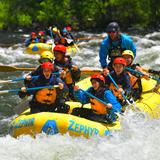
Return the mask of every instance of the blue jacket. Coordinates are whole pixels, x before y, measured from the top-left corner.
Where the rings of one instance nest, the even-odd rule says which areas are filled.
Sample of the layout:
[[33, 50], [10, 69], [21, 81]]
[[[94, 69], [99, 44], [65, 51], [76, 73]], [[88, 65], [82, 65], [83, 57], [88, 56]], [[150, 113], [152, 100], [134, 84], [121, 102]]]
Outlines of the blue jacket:
[[[102, 42], [100, 47], [99, 56], [100, 59], [99, 60], [102, 68], [108, 67], [107, 66], [107, 58], [109, 55], [109, 51], [111, 48], [110, 49], [111, 45], [111, 44], [109, 36], [107, 36]], [[131, 38], [128, 35], [122, 34], [120, 36], [121, 41], [120, 45], [121, 45], [122, 50], [131, 50], [134, 54], [135, 57], [136, 55], [136, 47], [133, 42]], [[114, 41], [116, 42], [112, 42], [112, 45], [115, 47], [120, 44], [119, 43], [118, 41]]]
[[[38, 78], [33, 79], [30, 81], [25, 80], [25, 85], [27, 88], [31, 88], [43, 86], [56, 85], [58, 85], [58, 83], [62, 83], [64, 84], [64, 88], [61, 90], [58, 88], [56, 89], [58, 93], [57, 94], [57, 98], [65, 97], [68, 93], [68, 88], [64, 82], [59, 78], [54, 75], [50, 75], [52, 76], [48, 79], [45, 78], [44, 75], [40, 75], [39, 77], [38, 75]], [[27, 95], [35, 95], [38, 90], [34, 90], [36, 91], [27, 91], [26, 93], [22, 92], [19, 92], [19, 94], [20, 98], [24, 98]]]
[[[88, 92], [95, 96], [103, 101], [107, 103], [111, 103], [112, 104], [112, 108], [111, 110], [112, 114], [114, 112], [121, 112], [122, 107], [119, 102], [118, 102], [116, 98], [110, 90], [106, 89], [102, 93], [100, 96], [97, 96], [93, 88], [94, 87], [90, 87], [87, 91]], [[90, 97], [85, 94], [82, 90], [77, 90], [79, 91], [74, 92], [75, 96], [75, 98], [83, 104], [86, 104], [90, 102]]]
[[25, 42], [25, 46], [27, 47], [32, 43], [38, 43], [39, 41], [38, 37], [37, 39], [36, 37], [33, 41], [30, 37], [29, 39], [26, 39]]

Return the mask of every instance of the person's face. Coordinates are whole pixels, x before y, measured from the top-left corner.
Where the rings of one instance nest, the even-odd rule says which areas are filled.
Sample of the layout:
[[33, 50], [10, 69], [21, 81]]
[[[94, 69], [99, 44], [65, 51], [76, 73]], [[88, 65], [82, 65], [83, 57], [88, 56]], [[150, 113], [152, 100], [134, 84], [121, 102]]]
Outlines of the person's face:
[[115, 64], [113, 65], [114, 71], [115, 71], [117, 75], [119, 75], [123, 72], [124, 68], [124, 65], [120, 64]]
[[54, 54], [56, 60], [59, 61], [63, 60], [64, 56], [63, 57], [63, 53], [55, 51]]
[[31, 35], [31, 38], [34, 39], [36, 38], [36, 35]]
[[133, 60], [132, 56], [128, 55], [124, 55], [123, 57], [126, 61], [127, 66], [131, 65], [133, 61]]
[[111, 40], [115, 40], [118, 36], [118, 32], [111, 31], [113, 32], [108, 32], [109, 37], [110, 35]]
[[97, 81], [93, 79], [91, 82], [94, 89], [95, 90], [96, 90], [100, 87], [100, 83]]
[[43, 69], [43, 73], [46, 79], [49, 79], [52, 73], [52, 70], [50, 69]]

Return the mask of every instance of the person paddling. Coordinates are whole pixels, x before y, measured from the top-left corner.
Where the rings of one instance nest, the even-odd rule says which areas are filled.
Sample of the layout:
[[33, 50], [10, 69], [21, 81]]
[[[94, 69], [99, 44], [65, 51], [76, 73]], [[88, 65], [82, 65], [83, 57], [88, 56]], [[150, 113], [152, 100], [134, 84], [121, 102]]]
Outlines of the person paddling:
[[[63, 81], [59, 78], [52, 74], [53, 70], [54, 70], [53, 65], [51, 62], [45, 62], [41, 64], [41, 67], [43, 71], [43, 75], [39, 75], [37, 79], [33, 79], [25, 83], [25, 87], [23, 87], [21, 88], [21, 92], [19, 92], [19, 94], [20, 98], [24, 98], [27, 95], [33, 95], [33, 97], [31, 101], [30, 100], [30, 105], [31, 113], [46, 112], [51, 112], [68, 113], [70, 107], [68, 106], [70, 105], [65, 104], [65, 94], [66, 96], [68, 92], [68, 88]], [[36, 91], [28, 91], [27, 92], [26, 87], [29, 88], [44, 86], [50, 86], [48, 85], [53, 85], [53, 89], [47, 89], [47, 88]], [[58, 85], [60, 87], [58, 88], [54, 88], [54, 85]]]
[[90, 97], [82, 90], [80, 90], [78, 86], [75, 86], [74, 88], [75, 98], [83, 104], [91, 103], [91, 109], [85, 108], [74, 108], [72, 112], [72, 115], [74, 115], [89, 119], [94, 121], [107, 123], [111, 123], [115, 121], [116, 121], [117, 115], [116, 117], [116, 112], [121, 112], [122, 107], [113, 94], [104, 84], [105, 84], [105, 80], [103, 76], [104, 75], [99, 74], [95, 75], [92, 75], [90, 80], [92, 85], [93, 86], [89, 88], [88, 87], [87, 92], [106, 103], [108, 105], [105, 105], [96, 99]]
[[[142, 91], [141, 76], [139, 74], [131, 73], [133, 72], [128, 72], [128, 73], [130, 77], [132, 88], [132, 96], [134, 99], [135, 100], [139, 99], [141, 95]], [[135, 70], [142, 72], [143, 74], [147, 74], [146, 73], [142, 71], [142, 67], [138, 64], [135, 64], [133, 63], [134, 59], [134, 55], [132, 51], [130, 50], [125, 50], [124, 52], [123, 50], [122, 56], [126, 61], [126, 67]], [[146, 76], [145, 78], [147, 78]]]
[[118, 57], [114, 59], [113, 64], [113, 69], [115, 70], [110, 73], [111, 76], [118, 85], [120, 89], [117, 89], [113, 82], [112, 81], [107, 75], [107, 74], [104, 73], [105, 77], [105, 84], [108, 85], [109, 89], [111, 89], [113, 93], [117, 98], [122, 105], [124, 105], [124, 100], [122, 95], [121, 92], [125, 94], [125, 95], [130, 97], [132, 92], [132, 87], [130, 78], [129, 74], [125, 70], [126, 65], [126, 61], [125, 59], [121, 57]]
[[39, 41], [35, 32], [31, 32], [30, 37], [31, 38], [26, 39], [25, 42], [25, 46], [27, 47], [32, 43], [38, 43]]
[[81, 72], [79, 68], [77, 67], [79, 66], [74, 65], [70, 56], [66, 56], [66, 47], [64, 45], [58, 44], [60, 45], [56, 45], [53, 50], [55, 58], [54, 62], [55, 68], [59, 70], [61, 72], [61, 76], [67, 85], [69, 89], [69, 98], [73, 100], [74, 100], [73, 87], [75, 84], [75, 82], [79, 80], [81, 75]]

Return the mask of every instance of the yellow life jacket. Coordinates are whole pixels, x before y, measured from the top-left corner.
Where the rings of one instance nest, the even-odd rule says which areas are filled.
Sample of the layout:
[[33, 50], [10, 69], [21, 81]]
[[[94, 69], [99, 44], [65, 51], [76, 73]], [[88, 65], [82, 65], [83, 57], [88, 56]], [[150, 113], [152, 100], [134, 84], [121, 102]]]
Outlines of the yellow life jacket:
[[36, 101], [40, 103], [47, 104], [51, 104], [55, 103], [56, 98], [57, 94], [56, 89], [50, 89], [44, 88], [46, 89], [42, 89], [38, 91], [37, 92], [35, 96]]
[[96, 100], [97, 99], [90, 98], [91, 108], [93, 109], [96, 114], [106, 114], [107, 112], [106, 107], [107, 106], [102, 103]]
[[[109, 88], [113, 93], [115, 97], [116, 97], [121, 100], [123, 100], [123, 98], [121, 92], [117, 89], [113, 83], [110, 83]], [[119, 88], [123, 88], [121, 87], [123, 86], [118, 84]]]

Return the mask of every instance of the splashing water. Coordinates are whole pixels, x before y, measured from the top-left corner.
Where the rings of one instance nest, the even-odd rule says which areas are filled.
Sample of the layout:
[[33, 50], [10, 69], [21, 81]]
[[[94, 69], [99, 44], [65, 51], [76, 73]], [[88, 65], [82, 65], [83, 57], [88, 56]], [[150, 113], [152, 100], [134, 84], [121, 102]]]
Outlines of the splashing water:
[[[159, 150], [160, 142], [159, 136], [160, 134], [160, 120], [146, 120], [146, 116], [145, 114], [128, 110], [127, 114], [120, 118], [121, 122], [121, 131], [112, 133], [112, 136], [108, 137], [98, 137], [96, 136], [89, 139], [86, 139], [82, 137], [71, 137], [68, 135], [63, 135], [47, 136], [43, 134], [38, 134], [35, 140], [29, 136], [22, 136], [17, 139], [12, 138], [11, 136], [7, 134], [8, 123], [15, 117], [14, 108], [21, 100], [16, 96], [18, 95], [8, 94], [6, 95], [0, 95], [0, 136], [0, 146], [2, 146], [0, 150], [0, 160], [71, 160], [98, 160], [96, 159], [105, 160], [154, 160], [160, 160]], [[160, 65], [160, 45], [159, 32], [155, 32], [155, 33], [147, 35], [143, 37], [139, 36], [132, 36], [137, 46], [137, 56], [136, 61], [146, 68], [159, 69]], [[27, 67], [32, 67], [38, 65], [37, 59], [38, 61], [39, 56], [28, 55], [23, 53], [23, 49], [21, 46], [14, 50], [11, 46], [10, 48], [0, 48], [0, 65], [11, 65]], [[86, 42], [79, 42], [80, 53], [73, 57], [73, 61], [80, 67], [100, 67], [98, 53], [101, 40], [94, 40]], [[5, 73], [1, 72], [0, 75], [0, 79], [8, 79], [20, 77], [26, 73], [16, 72]], [[13, 84], [0, 84], [1, 90], [5, 89], [18, 88], [24, 84], [20, 83], [15, 83]], [[82, 34], [95, 37], [95, 35], [93, 34], [83, 32]], [[103, 36], [106, 34], [102, 33], [97, 36]]]

